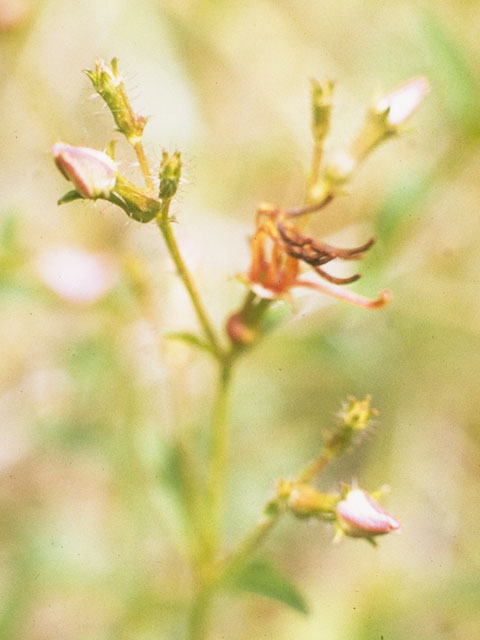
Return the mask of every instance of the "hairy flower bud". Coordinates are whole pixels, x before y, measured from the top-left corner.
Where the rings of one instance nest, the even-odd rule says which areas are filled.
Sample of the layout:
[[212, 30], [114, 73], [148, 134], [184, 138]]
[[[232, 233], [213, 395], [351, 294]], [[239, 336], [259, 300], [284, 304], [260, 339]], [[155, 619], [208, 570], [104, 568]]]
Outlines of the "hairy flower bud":
[[62, 142], [58, 142], [52, 147], [52, 151], [56, 165], [67, 180], [71, 181], [82, 198], [91, 199], [103, 198], [108, 199], [115, 185], [117, 176], [117, 165], [106, 153], [90, 148], [71, 146]]
[[111, 196], [110, 201], [122, 208], [132, 219], [144, 223], [148, 223], [156, 217], [160, 210], [160, 203], [157, 199], [150, 196], [149, 192], [139, 187], [121, 175], [118, 174], [114, 192]]
[[312, 132], [315, 144], [319, 147], [321, 147], [326, 136], [330, 125], [330, 117], [332, 105], [332, 99], [334, 84], [330, 81], [326, 81], [321, 83], [314, 79], [311, 82], [312, 128]]
[[148, 118], [135, 114], [133, 110], [126, 92], [123, 80], [118, 71], [118, 59], [114, 58], [111, 62], [111, 68], [107, 66], [102, 59], [96, 59], [95, 70], [85, 70], [86, 75], [89, 77], [96, 91], [105, 101], [111, 112], [119, 131], [125, 135], [132, 146], [142, 138], [144, 128]]
[[288, 498], [287, 505], [290, 511], [296, 516], [300, 518], [304, 518], [314, 516], [329, 520], [333, 518], [335, 508], [338, 498], [335, 496], [321, 492], [310, 485], [305, 483], [295, 483], [292, 488]]
[[428, 81], [423, 75], [412, 79], [375, 101], [370, 108], [363, 128], [350, 147], [349, 151], [358, 164], [375, 148], [381, 143], [393, 136], [398, 135], [407, 121], [415, 112], [428, 93], [429, 85]]
[[159, 197], [162, 199], [169, 199], [173, 197], [177, 190], [180, 179], [182, 167], [181, 155], [178, 151], [170, 155], [166, 152], [163, 152], [159, 176], [160, 180], [159, 191]]
[[360, 489], [353, 489], [348, 491], [344, 499], [339, 502], [336, 507], [337, 523], [339, 532], [352, 537], [372, 538], [378, 535], [385, 534], [400, 528], [400, 523], [394, 518], [384, 511], [376, 501], [366, 492]]

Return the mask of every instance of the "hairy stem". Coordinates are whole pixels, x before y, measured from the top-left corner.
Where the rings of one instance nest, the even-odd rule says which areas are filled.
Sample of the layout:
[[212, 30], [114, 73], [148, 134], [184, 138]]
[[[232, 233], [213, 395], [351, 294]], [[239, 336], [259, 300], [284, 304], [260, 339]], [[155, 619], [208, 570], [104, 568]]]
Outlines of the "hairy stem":
[[158, 226], [163, 236], [171, 257], [177, 269], [177, 272], [185, 287], [188, 293], [203, 331], [215, 355], [219, 360], [223, 360], [223, 351], [220, 346], [214, 329], [208, 317], [192, 278], [180, 253], [168, 216], [170, 201], [169, 200], [162, 202], [162, 209], [156, 220]]
[[331, 459], [332, 455], [331, 451], [326, 447], [319, 456], [306, 466], [306, 468], [301, 472], [297, 478], [297, 482], [302, 483], [306, 483], [310, 482], [313, 478], [321, 472]]
[[[202, 303], [198, 292], [179, 250], [175, 237], [172, 230], [169, 215], [170, 200], [164, 200], [162, 203], [162, 208], [156, 219], [157, 224], [163, 236], [172, 259], [177, 269], [178, 274], [184, 285], [189, 295], [197, 315], [198, 319], [214, 353], [218, 360], [223, 360], [223, 352], [220, 346], [215, 332]], [[146, 184], [149, 190], [154, 191], [154, 185], [150, 168], [141, 139], [133, 145]]]

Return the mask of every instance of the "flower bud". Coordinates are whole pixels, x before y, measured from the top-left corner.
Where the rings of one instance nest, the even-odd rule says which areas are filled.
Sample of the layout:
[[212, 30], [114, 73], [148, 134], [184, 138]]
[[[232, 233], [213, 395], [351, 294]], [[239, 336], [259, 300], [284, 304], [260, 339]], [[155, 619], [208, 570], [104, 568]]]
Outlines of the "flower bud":
[[386, 124], [395, 129], [405, 123], [413, 114], [417, 109], [427, 94], [429, 89], [429, 84], [427, 78], [419, 76], [411, 79], [388, 94], [377, 100], [373, 107], [374, 111], [379, 114], [386, 113]]
[[148, 223], [156, 217], [160, 210], [161, 206], [159, 200], [150, 196], [150, 194], [145, 190], [131, 182], [122, 175], [118, 175], [115, 186], [115, 190], [109, 200], [120, 207], [126, 212], [128, 216], [137, 221], [144, 223]]
[[313, 78], [311, 86], [312, 123], [312, 133], [316, 147], [322, 147], [323, 141], [327, 134], [329, 129], [334, 85], [332, 82], [328, 81], [321, 83]]
[[180, 179], [182, 167], [181, 155], [178, 151], [170, 155], [166, 152], [163, 152], [159, 176], [160, 179], [159, 194], [160, 199], [171, 199], [176, 193]]
[[58, 142], [52, 147], [52, 151], [56, 165], [67, 180], [71, 181], [82, 198], [91, 199], [103, 198], [108, 199], [115, 185], [117, 176], [117, 165], [106, 153], [90, 148], [71, 146], [62, 142]]
[[347, 402], [340, 413], [340, 418], [345, 427], [357, 432], [364, 431], [368, 426], [373, 416], [377, 415], [378, 411], [371, 407], [371, 396], [367, 396], [363, 399], [359, 400], [350, 395]]
[[234, 345], [251, 345], [258, 337], [258, 332], [253, 328], [248, 326], [242, 313], [241, 312], [230, 315], [226, 324], [226, 332]]
[[353, 489], [348, 491], [344, 499], [339, 502], [336, 507], [337, 523], [339, 532], [352, 537], [372, 538], [378, 535], [385, 534], [400, 528], [400, 523], [394, 518], [384, 511], [376, 501], [366, 492], [360, 489]]
[[357, 164], [361, 161], [375, 148], [381, 143], [399, 133], [406, 122], [415, 112], [427, 94], [429, 87], [428, 81], [425, 77], [419, 76], [408, 81], [388, 94], [376, 100], [370, 108], [364, 127], [350, 147], [350, 153], [356, 160]]
[[118, 71], [118, 59], [114, 58], [111, 62], [111, 68], [108, 67], [102, 59], [97, 59], [96, 63], [95, 70], [85, 70], [86, 75], [89, 77], [96, 91], [105, 101], [111, 112], [119, 131], [124, 134], [132, 146], [142, 138], [144, 128], [147, 122], [147, 118], [135, 114], [132, 108], [126, 92], [123, 80]]
[[334, 518], [334, 512], [338, 497], [328, 494], [319, 491], [309, 484], [303, 483], [293, 484], [287, 503], [289, 510], [296, 516], [300, 518], [305, 518], [315, 516], [329, 520]]

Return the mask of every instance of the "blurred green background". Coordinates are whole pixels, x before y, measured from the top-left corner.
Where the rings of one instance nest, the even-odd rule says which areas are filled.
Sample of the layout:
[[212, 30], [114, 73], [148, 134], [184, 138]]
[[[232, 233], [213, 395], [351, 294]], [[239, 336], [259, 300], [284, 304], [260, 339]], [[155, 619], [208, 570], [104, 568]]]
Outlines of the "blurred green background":
[[[103, 149], [113, 135], [112, 120], [80, 71], [100, 57], [118, 57], [137, 110], [152, 116], [145, 135], [151, 159], [160, 159], [162, 149], [183, 149], [186, 178], [174, 208], [178, 238], [218, 328], [244, 294], [234, 276], [246, 268], [254, 210], [260, 200], [291, 207], [302, 201], [311, 148], [309, 128], [309, 77], [337, 81], [330, 150], [346, 144], [358, 130], [373, 92], [389, 90], [417, 73], [430, 77], [431, 93], [414, 118], [415, 132], [386, 144], [362, 165], [345, 198], [336, 201], [311, 224], [312, 232], [349, 247], [375, 233], [379, 241], [361, 264], [363, 279], [352, 288], [372, 296], [384, 286], [394, 290], [394, 300], [384, 311], [368, 312], [309, 293], [298, 296], [296, 313], [241, 362], [231, 403], [232, 441], [227, 527], [230, 543], [254, 524], [278, 477], [293, 474], [320, 449], [323, 433], [348, 394], [371, 394], [380, 414], [371, 437], [350, 455], [335, 463], [319, 485], [330, 490], [355, 476], [365, 490], [391, 484], [388, 509], [404, 523], [402, 533], [381, 539], [379, 549], [351, 539], [333, 547], [328, 526], [285, 519], [266, 544], [266, 551], [301, 586], [312, 608], [307, 617], [262, 597], [219, 598], [211, 639], [468, 640], [480, 636], [480, 465], [478, 429], [480, 174], [480, 10], [476, 0], [407, 1], [403, 0], [169, 0], [0, 0], [0, 280], [2, 365], [0, 375], [0, 638], [15, 640], [182, 639], [190, 579], [184, 563], [184, 529], [174, 487], [170, 450], [180, 430], [202, 449], [214, 387], [214, 369], [208, 358], [164, 337], [168, 331], [197, 327], [155, 227], [137, 225], [109, 205], [77, 202], [57, 209], [56, 201], [69, 187], [54, 166], [48, 151], [56, 140]], [[122, 170], [135, 179], [139, 172], [127, 147], [119, 143]], [[79, 283], [75, 272], [83, 266], [92, 275]], [[97, 287], [81, 302], [78, 297], [94, 280]]]

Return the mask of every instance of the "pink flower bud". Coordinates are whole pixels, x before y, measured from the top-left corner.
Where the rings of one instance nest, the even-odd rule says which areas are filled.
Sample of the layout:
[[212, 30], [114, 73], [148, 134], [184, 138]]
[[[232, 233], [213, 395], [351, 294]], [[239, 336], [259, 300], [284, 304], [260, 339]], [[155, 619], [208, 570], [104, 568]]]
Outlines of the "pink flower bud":
[[419, 76], [411, 79], [388, 94], [377, 100], [374, 106], [374, 110], [378, 113], [388, 112], [386, 120], [388, 125], [395, 128], [405, 123], [413, 114], [419, 106], [427, 94], [429, 89], [429, 83], [426, 77]]
[[385, 534], [400, 528], [400, 523], [394, 518], [384, 511], [374, 499], [365, 491], [358, 489], [353, 489], [348, 492], [345, 498], [338, 503], [336, 508], [337, 516], [337, 521], [341, 531], [347, 535], [354, 537], [358, 537], [371, 538], [377, 535]]
[[82, 197], [87, 199], [108, 198], [115, 185], [117, 176], [117, 165], [106, 153], [93, 149], [82, 147], [75, 147], [58, 141], [52, 148], [52, 151], [56, 165], [64, 176], [73, 183], [77, 191]]

